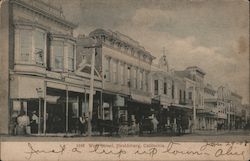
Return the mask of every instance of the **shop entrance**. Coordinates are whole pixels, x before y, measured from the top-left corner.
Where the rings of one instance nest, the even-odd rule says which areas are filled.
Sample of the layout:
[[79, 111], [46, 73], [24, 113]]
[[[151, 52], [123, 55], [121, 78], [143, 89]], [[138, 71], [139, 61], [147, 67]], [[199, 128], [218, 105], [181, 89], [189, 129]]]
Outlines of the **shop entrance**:
[[67, 133], [78, 134], [79, 132], [79, 117], [84, 113], [86, 113], [88, 104], [87, 94], [82, 93], [63, 90], [51, 88], [47, 88], [46, 105], [46, 133]]

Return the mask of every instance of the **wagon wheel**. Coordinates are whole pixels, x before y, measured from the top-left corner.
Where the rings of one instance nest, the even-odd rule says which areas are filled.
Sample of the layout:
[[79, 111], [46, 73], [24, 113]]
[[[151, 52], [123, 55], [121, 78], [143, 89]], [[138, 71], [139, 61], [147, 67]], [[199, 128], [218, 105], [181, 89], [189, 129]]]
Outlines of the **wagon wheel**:
[[125, 125], [121, 125], [119, 128], [119, 134], [122, 138], [123, 137], [128, 135], [128, 127]]

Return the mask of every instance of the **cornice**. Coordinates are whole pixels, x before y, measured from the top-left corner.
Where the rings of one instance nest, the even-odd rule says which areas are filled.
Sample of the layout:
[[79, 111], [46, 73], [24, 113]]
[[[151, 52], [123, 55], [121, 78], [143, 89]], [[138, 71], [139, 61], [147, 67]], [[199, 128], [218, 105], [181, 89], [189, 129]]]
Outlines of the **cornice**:
[[[139, 43], [135, 46], [134, 44], [127, 42], [126, 42], [122, 40], [118, 38], [120, 37], [115, 36], [111, 33], [110, 33], [107, 31], [103, 29], [97, 29], [93, 31], [89, 34], [89, 35], [93, 37], [94, 36], [100, 35], [104, 35], [122, 44], [125, 44], [125, 46], [129, 46], [128, 47], [136, 49], [136, 51], [137, 51], [141, 54], [142, 54], [146, 55], [152, 59], [153, 59], [157, 58], [155, 57], [152, 55], [151, 54], [151, 53], [145, 50], [144, 47], [142, 47]], [[103, 42], [102, 39], [101, 41]], [[133, 41], [135, 41], [134, 39]]]
[[14, 23], [13, 23], [16, 28], [18, 28], [18, 26], [29, 26], [33, 28], [33, 27], [41, 29], [46, 31], [47, 32], [51, 31], [50, 30], [50, 28], [36, 22], [28, 20], [15, 20]]
[[73, 29], [77, 27], [77, 25], [65, 20], [62, 18], [54, 15], [50, 13], [48, 13], [41, 9], [31, 5], [19, 0], [11, 0], [10, 2], [13, 4], [17, 5], [24, 8], [32, 11], [47, 18], [48, 19], [52, 20], [68, 28]]
[[76, 42], [76, 38], [70, 35], [62, 34], [57, 34], [51, 33], [49, 36], [49, 37], [52, 41], [54, 38], [59, 38], [67, 40], [70, 40]]

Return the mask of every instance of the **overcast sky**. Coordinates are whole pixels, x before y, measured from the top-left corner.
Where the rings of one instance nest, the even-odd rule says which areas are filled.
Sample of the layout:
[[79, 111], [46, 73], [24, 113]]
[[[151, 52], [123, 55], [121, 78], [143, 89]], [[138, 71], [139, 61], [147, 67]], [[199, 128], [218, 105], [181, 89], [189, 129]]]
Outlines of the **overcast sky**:
[[236, 91], [243, 96], [243, 102], [249, 102], [249, 39], [248, 0], [135, 0], [54, 0], [54, 2], [58, 1], [62, 6], [66, 18], [71, 21], [79, 25], [75, 32], [76, 36], [78, 33], [87, 35], [96, 28], [110, 29], [127, 35], [136, 40], [155, 56], [159, 57], [162, 53], [163, 46], [167, 51], [167, 57], [171, 68], [178, 70], [184, 69], [188, 66], [196, 65], [202, 68], [206, 73], [206, 82], [210, 83], [216, 87], [227, 84], [231, 87], [232, 91]]

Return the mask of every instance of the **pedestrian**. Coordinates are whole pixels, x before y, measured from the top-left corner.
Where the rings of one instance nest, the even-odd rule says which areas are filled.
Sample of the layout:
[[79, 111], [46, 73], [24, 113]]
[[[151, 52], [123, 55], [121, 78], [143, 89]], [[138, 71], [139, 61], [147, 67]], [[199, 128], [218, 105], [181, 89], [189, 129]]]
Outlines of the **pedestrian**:
[[79, 117], [80, 127], [80, 132], [81, 136], [82, 134], [86, 134], [87, 124], [87, 118], [84, 112], [83, 115]]
[[152, 117], [152, 121], [151, 119], [153, 126], [153, 130], [156, 134], [157, 130], [157, 127], [159, 123], [157, 119], [153, 113]]
[[21, 110], [19, 116], [17, 118], [17, 125], [18, 123], [17, 130], [17, 134], [20, 135], [24, 135], [29, 133], [29, 130], [27, 130], [30, 123], [29, 117], [25, 114], [25, 111]]
[[38, 132], [38, 127], [39, 119], [37, 115], [36, 116], [36, 111], [33, 111], [32, 113], [31, 120], [31, 124], [30, 122], [31, 128], [31, 133], [33, 134], [37, 134]]

